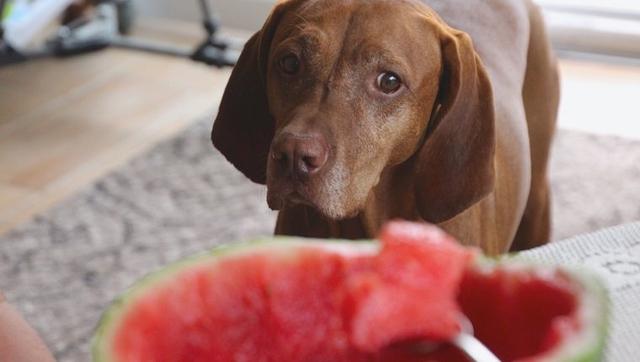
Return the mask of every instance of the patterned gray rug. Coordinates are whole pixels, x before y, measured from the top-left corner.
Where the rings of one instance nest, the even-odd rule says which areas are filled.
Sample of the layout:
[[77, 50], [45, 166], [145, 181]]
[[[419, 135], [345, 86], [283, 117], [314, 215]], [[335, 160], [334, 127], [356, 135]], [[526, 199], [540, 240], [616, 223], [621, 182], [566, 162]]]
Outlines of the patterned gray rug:
[[[198, 122], [181, 134], [163, 143], [80, 193], [0, 239], [0, 288], [42, 334], [59, 361], [88, 361], [90, 337], [101, 313], [109, 301], [142, 275], [182, 257], [208, 249], [219, 243], [271, 233], [275, 216], [266, 208], [264, 189], [249, 182], [212, 149], [209, 140], [210, 120]], [[556, 139], [552, 169], [554, 200], [555, 240], [607, 226], [640, 219], [640, 142], [564, 131]]]

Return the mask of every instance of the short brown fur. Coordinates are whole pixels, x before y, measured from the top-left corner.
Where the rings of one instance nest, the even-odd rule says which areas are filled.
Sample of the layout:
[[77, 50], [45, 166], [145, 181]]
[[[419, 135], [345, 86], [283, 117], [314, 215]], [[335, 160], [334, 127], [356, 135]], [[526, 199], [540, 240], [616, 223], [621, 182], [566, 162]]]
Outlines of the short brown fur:
[[[268, 205], [280, 211], [275, 233], [317, 237], [366, 238], [374, 236], [385, 221], [394, 218], [433, 221], [468, 245], [476, 245], [493, 254], [535, 246], [548, 240], [549, 211], [546, 166], [557, 110], [558, 88], [556, 67], [537, 8], [528, 1], [488, 0], [425, 1], [397, 0], [292, 0], [279, 2], [262, 29], [249, 40], [227, 86], [212, 133], [213, 144], [241, 171], [255, 182], [268, 184]], [[319, 168], [311, 171], [283, 167], [280, 146], [284, 140], [296, 143], [287, 150], [297, 163], [320, 148], [327, 161], [308, 163]], [[376, 86], [377, 75], [389, 71], [400, 76], [404, 85], [393, 95], [382, 94]], [[281, 60], [292, 53], [300, 60], [300, 70], [294, 76], [282, 73]], [[307, 147], [311, 138], [323, 147]]]

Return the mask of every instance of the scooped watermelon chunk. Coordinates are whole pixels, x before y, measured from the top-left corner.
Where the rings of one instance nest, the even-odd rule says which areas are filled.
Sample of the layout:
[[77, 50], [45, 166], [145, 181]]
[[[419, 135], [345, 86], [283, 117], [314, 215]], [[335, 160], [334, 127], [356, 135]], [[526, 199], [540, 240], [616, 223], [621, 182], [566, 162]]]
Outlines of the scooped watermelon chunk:
[[[446, 342], [459, 333], [462, 314], [471, 320], [478, 338], [504, 361], [548, 361], [598, 360], [605, 331], [606, 298], [598, 282], [562, 268], [546, 266], [531, 266], [519, 261], [492, 262], [457, 244], [452, 238], [433, 226], [395, 221], [384, 228], [378, 242], [325, 241], [293, 238], [277, 238], [217, 248], [213, 253], [186, 260], [143, 279], [117, 301], [104, 315], [94, 339], [94, 361], [233, 361], [298, 362], [383, 361], [394, 362], [417, 361], [466, 361], [462, 354]], [[417, 347], [418, 342], [433, 342], [437, 348], [429, 352]]]
[[[351, 319], [351, 335], [354, 345], [364, 351], [375, 352], [397, 341], [420, 338], [432, 341], [447, 341], [453, 339], [460, 331], [459, 319], [461, 312], [456, 299], [463, 274], [472, 260], [473, 253], [457, 244], [455, 240], [434, 226], [407, 222], [394, 222], [386, 225], [381, 232], [382, 247], [378, 255], [374, 256], [372, 268], [366, 273], [360, 273], [350, 276], [347, 280], [351, 295], [354, 299], [354, 314]], [[384, 326], [384, 328], [372, 328], [372, 326]]]

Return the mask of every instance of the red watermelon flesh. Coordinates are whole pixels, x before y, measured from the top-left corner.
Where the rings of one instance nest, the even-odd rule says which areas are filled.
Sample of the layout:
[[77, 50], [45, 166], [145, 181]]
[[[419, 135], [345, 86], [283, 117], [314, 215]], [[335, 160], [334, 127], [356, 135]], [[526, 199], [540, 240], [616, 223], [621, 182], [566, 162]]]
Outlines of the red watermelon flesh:
[[290, 248], [252, 249], [208, 263], [191, 266], [147, 289], [128, 304], [112, 335], [113, 361], [256, 361], [274, 362], [407, 361], [466, 361], [461, 353], [447, 343], [427, 356], [416, 349], [416, 341], [447, 341], [459, 332], [459, 315], [464, 313], [475, 327], [477, 336], [504, 361], [533, 361], [568, 338], [578, 326], [575, 315], [576, 303], [572, 286], [561, 274], [548, 275], [525, 271], [494, 270], [487, 272], [472, 266], [475, 253], [459, 246], [454, 240], [434, 227], [418, 224], [392, 223], [382, 231], [380, 252], [353, 252], [311, 243]]
[[577, 307], [576, 293], [572, 285], [561, 272], [535, 273], [530, 271], [497, 269], [489, 273], [466, 273], [461, 286], [461, 291], [458, 299], [466, 316], [471, 320], [474, 326], [474, 334], [487, 345], [504, 361], [521, 360], [545, 353], [579, 330], [580, 324], [573, 313]]
[[[472, 261], [472, 253], [458, 245], [455, 240], [438, 229], [429, 225], [404, 222], [389, 223], [381, 232], [380, 239], [383, 244], [380, 253], [372, 259], [372, 267], [368, 272], [352, 275], [347, 280], [355, 310], [351, 319], [351, 333], [352, 341], [359, 349], [370, 352], [374, 352], [396, 341], [418, 337], [436, 341], [446, 341], [452, 339], [459, 331], [459, 316], [461, 312], [456, 302], [459, 285], [464, 272]], [[384, 328], [371, 328], [371, 326], [384, 326]]]

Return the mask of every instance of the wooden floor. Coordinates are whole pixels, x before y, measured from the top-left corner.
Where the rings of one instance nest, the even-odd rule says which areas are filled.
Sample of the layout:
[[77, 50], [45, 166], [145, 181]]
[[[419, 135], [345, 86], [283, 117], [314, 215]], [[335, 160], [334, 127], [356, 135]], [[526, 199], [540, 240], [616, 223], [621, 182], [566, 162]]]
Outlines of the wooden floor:
[[[198, 118], [206, 115], [210, 116], [218, 103], [230, 70], [218, 70], [184, 60], [123, 50], [111, 49], [89, 55], [63, 60], [42, 60], [10, 67], [0, 68], [0, 234], [48, 208], [164, 138], [171, 136]], [[600, 88], [592, 91], [603, 96], [596, 101], [607, 103], [607, 94], [619, 94], [621, 84], [627, 84], [629, 79], [640, 79], [640, 68], [575, 61], [563, 61], [562, 66], [565, 83], [576, 89], [580, 89], [583, 80], [597, 79]], [[150, 32], [178, 43], [190, 43], [197, 39], [192, 31], [175, 31], [167, 35], [150, 25]], [[571, 115], [573, 110], [581, 110], [580, 114], [588, 114], [585, 109], [591, 101], [573, 97], [565, 97], [562, 111]]]
[[[187, 60], [117, 49], [110, 49], [96, 53], [63, 60], [40, 60], [15, 66], [0, 68], [0, 234], [53, 205], [162, 139], [168, 137], [202, 116], [212, 116], [230, 72], [192, 63]], [[191, 32], [171, 34], [171, 42], [188, 44], [197, 39]]]

